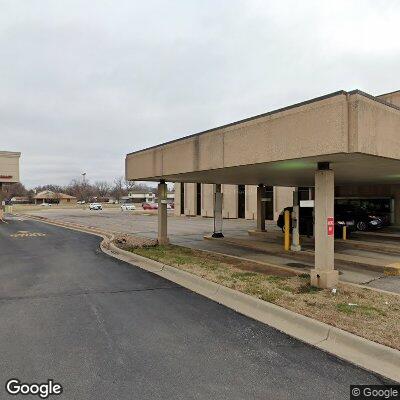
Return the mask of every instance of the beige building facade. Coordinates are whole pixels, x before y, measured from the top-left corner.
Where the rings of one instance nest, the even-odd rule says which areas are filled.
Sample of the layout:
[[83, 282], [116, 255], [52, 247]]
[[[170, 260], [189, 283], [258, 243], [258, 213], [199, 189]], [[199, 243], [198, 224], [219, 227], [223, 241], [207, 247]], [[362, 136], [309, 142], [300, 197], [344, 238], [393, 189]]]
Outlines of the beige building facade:
[[21, 153], [18, 152], [0, 151], [0, 188], [6, 184], [17, 183], [20, 181], [19, 164], [20, 157]]
[[[197, 216], [210, 217], [214, 217], [214, 188], [212, 184], [175, 183], [175, 207], [174, 211], [175, 215]], [[222, 185], [222, 215], [224, 219], [237, 218], [243, 218], [254, 221], [257, 217], [257, 186], [253, 185]], [[283, 209], [288, 206], [292, 206], [293, 194], [294, 188], [290, 187], [270, 187], [267, 191], [265, 206], [267, 220], [276, 220]]]
[[[358, 185], [336, 186], [334, 191], [335, 195], [335, 204], [340, 203], [353, 204], [364, 208], [372, 212], [376, 211], [387, 215], [392, 225], [400, 226], [400, 185], [374, 184], [376, 185]], [[213, 184], [201, 184], [200, 188], [201, 192], [198, 198], [196, 184], [180, 183], [175, 183], [175, 215], [213, 217], [214, 209]], [[240, 185], [222, 185], [223, 201], [223, 218], [244, 218], [248, 220], [257, 220], [257, 185], [244, 185], [245, 195], [240, 197]], [[293, 205], [293, 193], [296, 187], [288, 187], [276, 186], [267, 188], [265, 207], [266, 220], [276, 220], [284, 208]], [[300, 188], [301, 195], [300, 200], [314, 200], [313, 188]], [[244, 214], [240, 212], [241, 204], [244, 200]], [[197, 201], [200, 201], [200, 209], [197, 208]], [[183, 190], [184, 196], [180, 196]]]
[[3, 189], [7, 190], [7, 186], [14, 183], [18, 183], [20, 181], [19, 166], [19, 162], [21, 153], [18, 152], [0, 151], [0, 221], [3, 221], [4, 210], [3, 209]]

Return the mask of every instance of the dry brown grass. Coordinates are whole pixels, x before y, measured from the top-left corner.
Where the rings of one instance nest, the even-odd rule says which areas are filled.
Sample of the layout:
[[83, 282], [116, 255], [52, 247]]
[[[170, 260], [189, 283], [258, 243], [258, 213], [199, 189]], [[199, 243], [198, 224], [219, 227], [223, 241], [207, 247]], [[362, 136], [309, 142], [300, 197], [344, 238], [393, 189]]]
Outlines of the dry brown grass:
[[388, 294], [344, 284], [339, 284], [336, 295], [330, 290], [321, 290], [310, 286], [308, 274], [299, 275], [270, 267], [264, 267], [256, 263], [241, 261], [230, 257], [215, 255], [197, 250], [172, 245], [146, 247], [124, 246], [135, 253], [187, 271], [199, 276], [283, 307], [353, 333], [368, 339], [400, 350], [400, 296]]

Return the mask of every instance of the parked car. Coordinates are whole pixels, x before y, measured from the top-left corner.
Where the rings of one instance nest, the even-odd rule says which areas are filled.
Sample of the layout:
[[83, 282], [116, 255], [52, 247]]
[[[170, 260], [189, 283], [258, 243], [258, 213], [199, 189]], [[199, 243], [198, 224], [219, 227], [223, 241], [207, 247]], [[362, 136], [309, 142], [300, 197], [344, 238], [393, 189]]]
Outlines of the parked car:
[[89, 206], [89, 210], [102, 210], [102, 205], [99, 203], [90, 203]]
[[127, 203], [125, 204], [121, 204], [120, 209], [121, 207], [121, 211], [131, 211], [136, 210], [136, 208], [134, 204], [131, 204]]
[[41, 206], [51, 206], [51, 204], [49, 203], [41, 203]]
[[370, 212], [371, 214], [376, 216], [382, 220], [383, 226], [389, 226], [391, 225], [391, 221], [390, 214], [378, 212], [373, 211], [375, 212]]
[[85, 204], [85, 201], [83, 200], [81, 201], [77, 201], [77, 204]]
[[[340, 237], [342, 233], [344, 225], [346, 226], [348, 234], [349, 234], [356, 229], [355, 220], [353, 214], [347, 210], [341, 210], [335, 208], [334, 221], [334, 233], [336, 237]], [[300, 228], [300, 235], [306, 235], [310, 237], [313, 235], [313, 227], [314, 223], [313, 212], [313, 207], [304, 207], [300, 209], [300, 222], [299, 220]], [[280, 214], [277, 221], [277, 225], [284, 231], [285, 230], [284, 223], [284, 211], [288, 210], [291, 212], [293, 211], [293, 207], [286, 207]], [[290, 233], [292, 230], [292, 220], [290, 220]]]
[[154, 203], [156, 202], [152, 203], [143, 203], [142, 206], [144, 210], [157, 210], [158, 208], [158, 203]]
[[362, 208], [349, 205], [335, 205], [335, 212], [337, 210], [343, 213], [347, 213], [351, 214], [354, 219], [357, 230], [361, 231], [365, 231], [379, 229], [385, 226], [386, 222], [384, 217], [368, 211]]
[[335, 201], [335, 206], [350, 207], [357, 210], [361, 210], [364, 214], [366, 213], [375, 218], [379, 218], [382, 222], [384, 226], [389, 226], [391, 223], [391, 200], [386, 198], [387, 199], [367, 198], [342, 198]]

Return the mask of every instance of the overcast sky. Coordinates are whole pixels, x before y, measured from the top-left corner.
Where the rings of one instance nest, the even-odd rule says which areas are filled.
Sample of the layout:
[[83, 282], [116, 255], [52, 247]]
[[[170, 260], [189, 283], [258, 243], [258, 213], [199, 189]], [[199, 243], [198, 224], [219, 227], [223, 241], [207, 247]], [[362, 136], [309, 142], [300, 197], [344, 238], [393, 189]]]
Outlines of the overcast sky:
[[110, 180], [124, 173], [124, 158], [126, 153], [338, 90], [360, 89], [372, 94], [379, 94], [400, 89], [400, 0], [277, 1], [227, 0], [138, 1], [130, 0], [0, 0], [0, 150], [21, 151], [21, 180], [28, 187], [48, 183], [65, 184], [85, 171], [89, 180]]

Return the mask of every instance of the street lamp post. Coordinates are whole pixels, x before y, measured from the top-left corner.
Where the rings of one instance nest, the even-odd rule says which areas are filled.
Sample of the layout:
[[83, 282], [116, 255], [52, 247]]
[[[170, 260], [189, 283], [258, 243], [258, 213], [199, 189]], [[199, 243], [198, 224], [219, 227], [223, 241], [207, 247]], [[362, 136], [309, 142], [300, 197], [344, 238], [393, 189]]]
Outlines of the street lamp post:
[[82, 196], [81, 201], [83, 200], [85, 203], [83, 205], [84, 210], [86, 207], [86, 200], [87, 200], [85, 196], [86, 182], [86, 172], [82, 173], [81, 172], [82, 178]]

